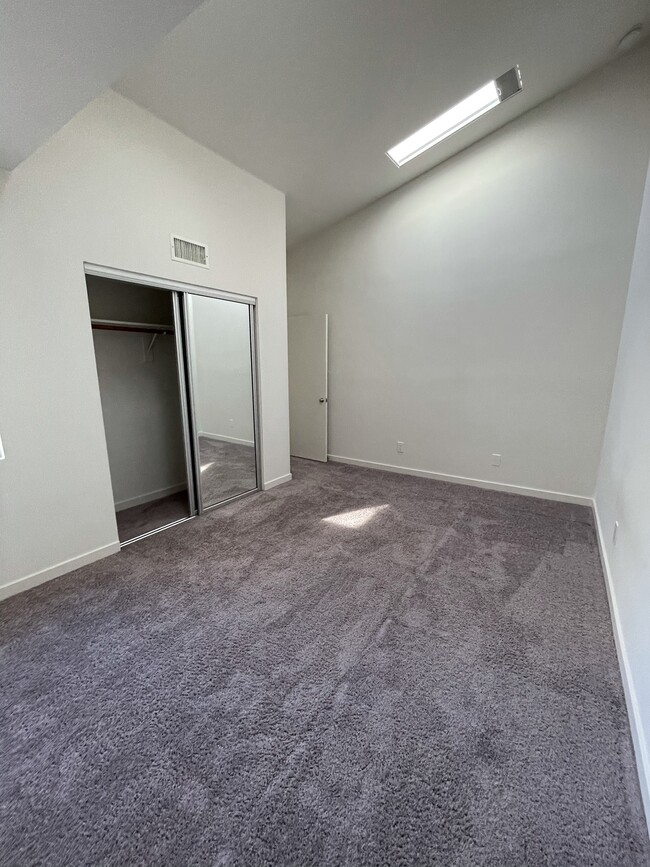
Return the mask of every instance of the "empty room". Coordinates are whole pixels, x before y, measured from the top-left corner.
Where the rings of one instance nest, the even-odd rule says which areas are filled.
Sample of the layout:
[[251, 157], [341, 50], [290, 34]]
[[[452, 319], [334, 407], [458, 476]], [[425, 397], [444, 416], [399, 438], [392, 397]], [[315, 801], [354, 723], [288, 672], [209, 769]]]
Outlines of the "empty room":
[[90, 0], [86, 3], [0, 0], [0, 866], [5, 867], [217, 867], [649, 867], [650, 857], [650, 0], [566, 0], [562, 3], [461, 0]]

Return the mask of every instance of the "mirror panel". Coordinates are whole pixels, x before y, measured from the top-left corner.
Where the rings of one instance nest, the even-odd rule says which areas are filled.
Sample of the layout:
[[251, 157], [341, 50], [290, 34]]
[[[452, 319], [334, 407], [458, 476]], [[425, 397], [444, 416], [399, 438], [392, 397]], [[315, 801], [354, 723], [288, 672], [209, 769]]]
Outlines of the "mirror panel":
[[187, 295], [187, 323], [190, 348], [194, 418], [197, 451], [199, 458], [199, 496], [204, 509], [257, 488], [250, 312], [248, 304], [199, 295]]

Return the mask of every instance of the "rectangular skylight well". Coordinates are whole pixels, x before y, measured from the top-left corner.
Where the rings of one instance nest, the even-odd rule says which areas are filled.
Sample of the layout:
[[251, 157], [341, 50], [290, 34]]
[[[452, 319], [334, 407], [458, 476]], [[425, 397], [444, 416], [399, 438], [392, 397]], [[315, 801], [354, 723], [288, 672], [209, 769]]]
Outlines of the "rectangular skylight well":
[[416, 157], [446, 138], [456, 132], [522, 89], [522, 83], [519, 68], [517, 65], [495, 80], [489, 82], [401, 142], [387, 151], [387, 156], [399, 167]]

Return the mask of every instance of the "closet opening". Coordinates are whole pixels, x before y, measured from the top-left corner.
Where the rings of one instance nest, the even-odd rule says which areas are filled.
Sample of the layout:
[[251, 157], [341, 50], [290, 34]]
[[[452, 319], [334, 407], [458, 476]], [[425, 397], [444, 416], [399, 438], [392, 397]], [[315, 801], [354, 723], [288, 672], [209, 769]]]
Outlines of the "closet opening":
[[128, 274], [86, 265], [86, 284], [119, 540], [124, 545], [194, 517], [218, 505], [259, 490], [259, 456], [255, 358], [255, 299], [165, 281], [140, 283]]

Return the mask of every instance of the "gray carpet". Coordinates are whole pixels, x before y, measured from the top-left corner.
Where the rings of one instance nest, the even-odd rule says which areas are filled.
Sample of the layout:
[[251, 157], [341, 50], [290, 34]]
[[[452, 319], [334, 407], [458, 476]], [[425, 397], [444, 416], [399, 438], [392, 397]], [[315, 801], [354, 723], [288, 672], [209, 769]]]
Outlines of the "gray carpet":
[[[239, 494], [250, 491], [256, 487], [255, 453], [253, 447], [242, 444], [225, 442], [202, 436], [199, 440], [201, 470], [201, 495], [206, 506], [214, 504]], [[128, 541], [152, 530], [157, 529], [189, 515], [188, 495], [186, 491], [116, 512], [119, 538], [121, 542]]]
[[645, 865], [650, 859], [604, 588], [589, 511], [580, 508], [354, 468], [295, 461], [293, 483], [249, 497], [128, 547], [119, 554], [7, 601], [0, 606], [2, 648], [0, 858], [1, 865], [282, 865], [440, 865], [458, 867]]
[[188, 492], [186, 490], [150, 502], [119, 511], [116, 514], [119, 538], [121, 542], [131, 540], [145, 533], [189, 516]]
[[256, 476], [255, 451], [253, 446], [237, 443], [229, 443], [200, 435], [199, 442], [201, 473], [201, 495], [206, 506], [218, 503], [229, 498], [255, 489], [257, 485]]

